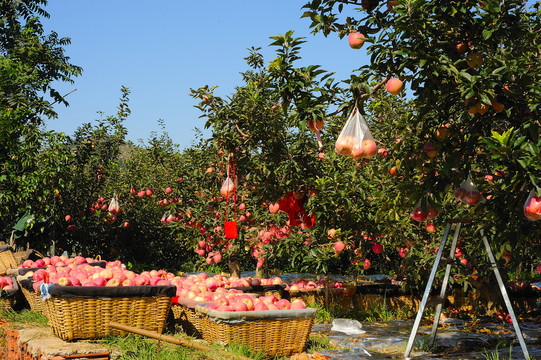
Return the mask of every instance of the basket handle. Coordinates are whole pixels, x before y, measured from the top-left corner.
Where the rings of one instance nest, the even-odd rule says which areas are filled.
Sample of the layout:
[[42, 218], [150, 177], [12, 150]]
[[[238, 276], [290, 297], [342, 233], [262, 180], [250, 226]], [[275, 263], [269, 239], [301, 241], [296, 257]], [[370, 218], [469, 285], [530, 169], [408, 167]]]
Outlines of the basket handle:
[[99, 253], [97, 256], [96, 254], [95, 260], [99, 261], [103, 260], [101, 258], [101, 256]]

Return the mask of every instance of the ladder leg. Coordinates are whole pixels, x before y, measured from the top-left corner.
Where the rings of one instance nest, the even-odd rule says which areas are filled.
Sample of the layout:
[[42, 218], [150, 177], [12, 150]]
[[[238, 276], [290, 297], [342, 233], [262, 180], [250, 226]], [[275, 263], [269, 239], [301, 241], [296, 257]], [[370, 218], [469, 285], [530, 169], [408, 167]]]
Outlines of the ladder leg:
[[458, 237], [460, 232], [462, 223], [458, 223], [456, 227], [449, 256], [449, 261], [446, 266], [446, 271], [444, 276], [442, 285], [440, 293], [440, 302], [437, 306], [432, 328], [431, 333], [428, 339], [428, 344], [431, 348], [434, 345], [434, 341], [436, 336], [437, 329], [443, 305], [443, 300], [444, 300], [450, 274], [451, 267], [451, 263], [454, 258]]
[[484, 229], [480, 229], [480, 233], [483, 241], [492, 267], [499, 285], [501, 293], [510, 316], [511, 317], [513, 326], [518, 338], [521, 347], [524, 355], [525, 359], [530, 359], [529, 354], [520, 328], [512, 306], [511, 302], [509, 298], [504, 284], [499, 271], [496, 265], [495, 259], [488, 241], [484, 233]]
[[406, 349], [405, 354], [404, 353], [405, 358], [409, 358], [416, 336], [420, 323], [430, 292], [437, 270], [449, 232], [450, 231], [451, 223], [447, 223], [440, 245], [427, 285], [420, 305], [418, 311]]

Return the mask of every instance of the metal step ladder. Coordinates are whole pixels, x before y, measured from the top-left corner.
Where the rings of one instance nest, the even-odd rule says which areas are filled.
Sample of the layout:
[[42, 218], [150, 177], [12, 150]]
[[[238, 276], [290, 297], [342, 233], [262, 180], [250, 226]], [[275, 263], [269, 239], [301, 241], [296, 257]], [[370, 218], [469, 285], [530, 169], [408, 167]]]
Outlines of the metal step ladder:
[[[428, 346], [433, 346], [444, 300], [450, 274], [452, 261], [453, 260], [458, 239], [462, 225], [472, 223], [472, 219], [453, 219], [448, 220], [430, 276], [420, 305], [404, 355], [406, 359], [410, 359], [410, 356], [420, 324], [436, 274], [444, 249], [452, 225], [456, 225], [453, 239], [447, 263], [435, 316], [431, 332], [428, 341]], [[480, 234], [485, 246], [490, 263], [495, 275], [508, 312], [512, 320], [512, 323], [524, 355], [526, 360], [530, 358], [524, 339], [501, 276], [497, 267], [495, 259], [488, 241], [484, 233], [484, 229], [480, 229]]]

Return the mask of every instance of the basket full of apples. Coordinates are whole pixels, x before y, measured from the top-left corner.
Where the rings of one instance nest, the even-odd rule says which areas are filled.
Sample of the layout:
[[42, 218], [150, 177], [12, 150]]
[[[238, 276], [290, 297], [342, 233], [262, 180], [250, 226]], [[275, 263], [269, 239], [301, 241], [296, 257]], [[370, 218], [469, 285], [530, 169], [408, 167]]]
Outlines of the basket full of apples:
[[159, 333], [163, 331], [172, 299], [176, 292], [176, 287], [167, 279], [175, 276], [162, 270], [154, 270], [138, 274], [125, 268], [119, 260], [107, 262], [105, 267], [85, 263], [62, 266], [51, 266], [34, 271], [32, 277], [20, 279], [21, 288], [32, 293], [31, 299], [40, 306], [43, 313], [47, 318], [54, 334], [64, 340], [89, 339], [102, 338], [109, 335], [119, 335], [123, 332], [109, 327], [109, 322], [116, 322]]
[[19, 289], [18, 285], [16, 281], [13, 277], [9, 276], [0, 276], [0, 310], [2, 310], [13, 307], [15, 301], [16, 295]]
[[213, 304], [201, 305], [196, 305], [195, 310], [201, 324], [203, 339], [210, 343], [217, 342], [228, 344], [233, 343], [239, 343], [247, 345], [256, 351], [261, 351], [271, 357], [278, 356], [287, 356], [303, 351], [312, 327], [316, 313], [316, 309], [306, 307], [304, 301], [300, 299], [290, 302], [286, 299], [278, 299], [273, 295], [269, 295], [256, 297], [248, 293], [229, 298], [225, 297], [217, 299]]

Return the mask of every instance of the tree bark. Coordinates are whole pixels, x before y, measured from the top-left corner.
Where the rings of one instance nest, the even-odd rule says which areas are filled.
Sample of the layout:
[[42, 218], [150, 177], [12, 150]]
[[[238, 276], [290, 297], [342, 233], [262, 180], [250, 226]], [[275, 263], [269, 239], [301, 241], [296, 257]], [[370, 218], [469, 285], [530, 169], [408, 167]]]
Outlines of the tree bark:
[[232, 253], [229, 257], [229, 272], [231, 277], [236, 277], [240, 278], [241, 271], [240, 268], [240, 262], [237, 253]]

